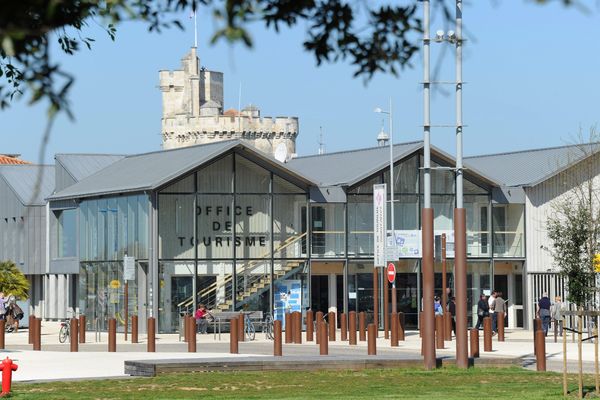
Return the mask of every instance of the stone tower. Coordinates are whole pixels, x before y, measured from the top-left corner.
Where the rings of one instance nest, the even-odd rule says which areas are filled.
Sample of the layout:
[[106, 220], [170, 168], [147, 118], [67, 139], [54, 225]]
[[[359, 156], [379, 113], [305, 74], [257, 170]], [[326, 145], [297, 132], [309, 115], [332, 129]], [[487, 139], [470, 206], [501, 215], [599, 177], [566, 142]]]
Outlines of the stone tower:
[[181, 70], [159, 72], [163, 106], [162, 123], [162, 148], [167, 149], [232, 139], [243, 139], [264, 152], [273, 155], [280, 144], [284, 143], [287, 150], [288, 158], [295, 154], [295, 144], [299, 126], [297, 117], [261, 117], [259, 108], [252, 105], [240, 110], [224, 110], [223, 73], [200, 68], [196, 48], [192, 47], [182, 60]]

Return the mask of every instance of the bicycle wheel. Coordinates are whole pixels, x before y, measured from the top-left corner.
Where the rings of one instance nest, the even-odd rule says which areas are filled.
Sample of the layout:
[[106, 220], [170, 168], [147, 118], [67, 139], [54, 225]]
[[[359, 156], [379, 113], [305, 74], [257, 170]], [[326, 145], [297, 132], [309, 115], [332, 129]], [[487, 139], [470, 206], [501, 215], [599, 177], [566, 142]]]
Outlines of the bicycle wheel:
[[265, 335], [267, 339], [272, 340], [274, 339], [274, 334], [273, 329], [274, 331], [273, 325], [273, 321], [272, 317], [268, 316], [267, 317], [265, 321]]
[[251, 341], [255, 339], [255, 329], [254, 325], [251, 321], [247, 320], [245, 331], [247, 339]]
[[67, 325], [62, 325], [59, 332], [59, 342], [61, 343], [65, 343], [65, 342], [69, 336], [69, 329]]

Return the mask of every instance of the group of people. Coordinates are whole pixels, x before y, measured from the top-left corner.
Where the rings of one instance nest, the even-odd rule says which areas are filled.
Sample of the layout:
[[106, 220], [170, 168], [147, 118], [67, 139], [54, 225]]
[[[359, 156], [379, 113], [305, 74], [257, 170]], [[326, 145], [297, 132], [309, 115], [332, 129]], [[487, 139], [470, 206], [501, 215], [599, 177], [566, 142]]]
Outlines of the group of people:
[[17, 332], [19, 325], [19, 321], [23, 318], [24, 314], [22, 310], [16, 302], [15, 296], [11, 294], [5, 296], [3, 292], [0, 292], [0, 320], [5, 320], [6, 322], [5, 328], [7, 332]]
[[498, 313], [506, 313], [507, 309], [506, 302], [502, 296], [502, 292], [494, 290], [489, 297], [482, 293], [480, 296], [477, 307], [477, 322], [475, 326], [476, 329], [481, 329], [483, 323], [483, 319], [491, 315], [492, 319], [492, 335], [496, 334], [498, 331]]
[[200, 304], [194, 315], [195, 320], [197, 325], [198, 333], [203, 334], [207, 334], [208, 324], [213, 318], [213, 316], [204, 304]]
[[452, 326], [452, 330], [456, 335], [456, 322], [455, 318], [456, 314], [456, 300], [450, 291], [447, 291], [448, 299], [444, 312], [444, 307], [442, 306], [440, 297], [436, 295], [434, 298], [434, 311], [435, 315], [443, 315], [445, 311], [449, 313], [451, 320]]
[[562, 318], [561, 312], [563, 309], [563, 305], [561, 296], [556, 296], [553, 304], [549, 298], [548, 295], [545, 291], [539, 300], [538, 300], [536, 312], [536, 317], [541, 319], [542, 323], [542, 330], [544, 331], [544, 335], [547, 336], [549, 327], [552, 321], [558, 326], [560, 337], [563, 333]]

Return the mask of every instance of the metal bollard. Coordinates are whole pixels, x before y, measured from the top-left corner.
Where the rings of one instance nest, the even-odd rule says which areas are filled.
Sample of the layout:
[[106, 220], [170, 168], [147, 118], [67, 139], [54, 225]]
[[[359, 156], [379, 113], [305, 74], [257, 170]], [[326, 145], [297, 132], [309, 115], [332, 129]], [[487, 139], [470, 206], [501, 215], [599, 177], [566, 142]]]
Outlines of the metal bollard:
[[504, 323], [505, 325], [505, 314], [504, 312], [500, 312], [497, 316], [497, 321], [498, 327], [497, 325], [498, 333], [498, 341], [500, 342], [504, 342], [505, 340]]
[[[147, 320], [147, 352], [156, 352], [156, 319], [153, 317], [149, 317]], [[132, 342], [138, 343], [138, 339], [137, 337], [138, 333], [137, 316], [135, 316], [135, 320], [132, 320]], [[133, 341], [135, 337], [135, 342]], [[133, 322], [135, 321], [135, 325]]]
[[329, 312], [328, 315], [329, 338], [329, 341], [335, 342], [336, 340], [336, 314], [333, 312]]
[[546, 371], [546, 363], [545, 340], [545, 336], [543, 330], [538, 330], [535, 332], [536, 336], [536, 344], [535, 342], [536, 350], [536, 361], [537, 371]]
[[452, 317], [449, 312], [445, 312], [443, 317], [444, 321], [444, 337], [445, 341], [452, 341]]
[[116, 320], [117, 319], [112, 318], [108, 319], [108, 352], [116, 352]]
[[299, 344], [303, 343], [302, 342], [302, 316], [301, 312], [294, 312], [293, 315], [293, 319], [294, 333], [293, 337], [294, 343]]
[[398, 328], [399, 330], [398, 314], [392, 312], [391, 317], [391, 328], [390, 343], [391, 347], [397, 347], [398, 345]]
[[314, 337], [313, 326], [314, 320], [313, 315], [313, 311], [309, 309], [306, 313], [306, 342], [313, 341]]
[[319, 326], [319, 323], [323, 321], [323, 312], [319, 311], [316, 314], [315, 322], [315, 326], [317, 330], [316, 335], [316, 344], [320, 344], [320, 334], [318, 330]]
[[188, 334], [189, 330], [188, 329], [189, 317], [187, 313], [183, 316], [184, 325], [183, 328], [183, 332], [184, 342], [188, 342]]
[[322, 319], [321, 321], [317, 323], [317, 333], [319, 337], [319, 341], [320, 355], [328, 355], [328, 340], [327, 323], [325, 323]]
[[196, 347], [197, 343], [196, 330], [197, 330], [196, 323], [194, 318], [191, 318], [188, 324], [189, 333], [188, 334], [188, 352], [195, 353], [196, 353]]
[[70, 352], [78, 352], [78, 346], [79, 342], [78, 337], [79, 330], [78, 325], [78, 319], [74, 318], [73, 317], [70, 321]]
[[537, 348], [536, 341], [537, 343], [537, 337], [536, 333], [538, 330], [542, 330], [542, 326], [541, 319], [539, 318], [534, 318], [533, 321], [533, 340], [534, 350], [534, 354], [536, 354]]
[[[5, 349], [5, 322], [7, 322], [3, 319], [1, 320], [0, 321], [0, 350]], [[31, 327], [28, 328], [31, 329]]]
[[238, 354], [238, 327], [239, 319], [237, 318], [232, 318], [230, 321], [230, 353], [233, 354]]
[[436, 349], [443, 349], [444, 347], [444, 325], [443, 316], [441, 315], [436, 315], [435, 318], [435, 333], [436, 345]]
[[33, 344], [34, 332], [35, 326], [34, 328], [35, 321], [35, 317], [34, 315], [30, 315], [29, 317], [29, 321], [28, 338], [28, 344]]
[[352, 345], [356, 345], [357, 343], [357, 339], [356, 312], [352, 310], [349, 314], [349, 344]]
[[401, 341], [405, 341], [405, 315], [403, 312], [399, 312], [398, 315], [398, 323], [399, 321], [398, 328], [398, 340]]
[[33, 323], [35, 328], [34, 332], [33, 345], [33, 350], [38, 351], [42, 350], [41, 349], [41, 318], [35, 318], [34, 316]]
[[492, 350], [492, 322], [491, 317], [486, 317], [483, 319], [484, 335], [484, 352], [491, 352]]
[[376, 340], [377, 330], [375, 324], [369, 324], [367, 330], [368, 328], [368, 355], [376, 355]]
[[473, 358], [478, 358], [479, 356], [479, 330], [474, 328], [470, 329], [470, 357]]
[[[131, 342], [135, 344], [138, 343], [138, 316], [133, 314], [132, 319], [132, 325], [131, 338]], [[149, 329], [148, 327], [148, 331], [149, 333]], [[149, 318], [148, 321], [150, 320]]]
[[273, 324], [274, 336], [274, 356], [282, 356], [282, 324], [280, 320], [275, 320]]
[[79, 335], [78, 340], [79, 338], [79, 343], [86, 343], [86, 316], [84, 315], [80, 315], [78, 324], [79, 330]]
[[359, 340], [362, 341], [366, 341], [366, 316], [365, 312], [360, 312], [359, 315]]
[[346, 341], [348, 340], [347, 317], [345, 313], [341, 313], [340, 316], [340, 321], [341, 337], [341, 341]]
[[285, 343], [288, 344], [293, 342], [293, 326], [292, 315], [289, 313], [285, 313]]
[[238, 326], [238, 341], [240, 342], [244, 342], [245, 340], [245, 333], [244, 335], [245, 327], [245, 318], [243, 312], [240, 312]]

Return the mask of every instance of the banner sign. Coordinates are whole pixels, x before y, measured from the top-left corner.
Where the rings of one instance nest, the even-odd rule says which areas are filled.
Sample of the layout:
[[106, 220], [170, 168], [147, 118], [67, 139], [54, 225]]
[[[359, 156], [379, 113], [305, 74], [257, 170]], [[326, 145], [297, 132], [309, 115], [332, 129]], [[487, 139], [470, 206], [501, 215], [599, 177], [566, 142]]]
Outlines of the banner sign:
[[386, 226], [387, 220], [386, 216], [387, 190], [387, 184], [377, 184], [373, 186], [373, 201], [374, 231], [374, 267], [384, 267], [386, 264], [386, 256], [385, 252], [386, 240]]
[[[417, 258], [421, 257], [421, 230], [396, 230], [394, 235], [388, 235], [388, 246], [397, 248], [396, 249], [397, 258]], [[396, 242], [394, 247], [394, 237]]]

